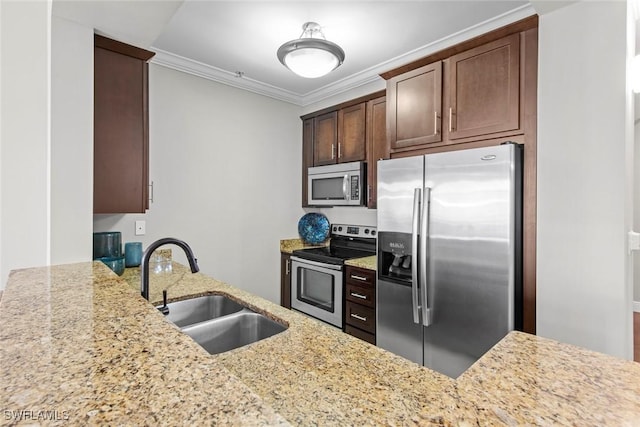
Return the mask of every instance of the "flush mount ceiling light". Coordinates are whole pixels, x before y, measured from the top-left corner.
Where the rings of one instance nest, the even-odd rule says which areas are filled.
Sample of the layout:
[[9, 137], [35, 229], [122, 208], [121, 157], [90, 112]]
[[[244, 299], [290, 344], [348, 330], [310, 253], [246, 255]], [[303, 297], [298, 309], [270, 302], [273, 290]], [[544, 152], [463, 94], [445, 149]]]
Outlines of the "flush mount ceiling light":
[[303, 31], [299, 39], [289, 41], [283, 44], [277, 51], [277, 55], [280, 62], [296, 74], [306, 78], [315, 78], [323, 76], [327, 74], [342, 64], [345, 57], [344, 51], [336, 44], [326, 40], [319, 24], [312, 22], [307, 22], [302, 27]]

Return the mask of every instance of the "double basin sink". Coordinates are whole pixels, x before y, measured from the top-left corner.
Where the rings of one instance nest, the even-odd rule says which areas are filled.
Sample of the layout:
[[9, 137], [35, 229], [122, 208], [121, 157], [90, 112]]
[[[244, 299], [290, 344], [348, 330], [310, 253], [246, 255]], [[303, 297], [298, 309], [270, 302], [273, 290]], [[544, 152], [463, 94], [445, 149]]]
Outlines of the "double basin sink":
[[[169, 311], [164, 317], [173, 323], [211, 354], [217, 354], [250, 344], [277, 334], [284, 331], [286, 327], [261, 314], [254, 311], [223, 295], [207, 295], [186, 300], [169, 303], [167, 307]], [[164, 307], [157, 307], [162, 311]]]

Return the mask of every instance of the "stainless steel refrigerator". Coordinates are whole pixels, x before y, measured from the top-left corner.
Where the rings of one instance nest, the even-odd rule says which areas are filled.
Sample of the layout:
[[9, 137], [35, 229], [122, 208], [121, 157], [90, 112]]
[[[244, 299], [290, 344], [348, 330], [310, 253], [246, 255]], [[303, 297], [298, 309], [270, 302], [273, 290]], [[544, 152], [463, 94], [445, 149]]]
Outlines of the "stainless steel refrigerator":
[[378, 188], [377, 345], [399, 355], [451, 377], [456, 378], [510, 331], [522, 328], [522, 190], [522, 147], [512, 143], [497, 146], [378, 161]]

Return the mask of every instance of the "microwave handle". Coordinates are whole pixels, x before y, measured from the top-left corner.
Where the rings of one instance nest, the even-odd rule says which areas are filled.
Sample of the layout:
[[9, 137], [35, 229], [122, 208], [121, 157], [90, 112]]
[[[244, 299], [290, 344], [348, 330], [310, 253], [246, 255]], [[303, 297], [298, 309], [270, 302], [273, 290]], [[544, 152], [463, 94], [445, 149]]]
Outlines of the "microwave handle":
[[347, 174], [345, 174], [343, 178], [343, 195], [345, 200], [349, 200], [350, 199], [350, 195], [348, 191], [349, 189], [349, 175]]

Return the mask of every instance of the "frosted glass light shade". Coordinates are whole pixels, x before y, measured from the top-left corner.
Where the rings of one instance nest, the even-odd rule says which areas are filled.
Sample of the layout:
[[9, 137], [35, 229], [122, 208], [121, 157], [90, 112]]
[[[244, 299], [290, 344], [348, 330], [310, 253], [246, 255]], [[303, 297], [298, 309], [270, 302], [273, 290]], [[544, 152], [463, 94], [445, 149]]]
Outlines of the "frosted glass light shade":
[[284, 63], [290, 70], [299, 75], [306, 78], [315, 78], [323, 76], [335, 69], [340, 63], [337, 57], [331, 53], [317, 48], [301, 48], [288, 53], [284, 58]]
[[280, 62], [296, 74], [306, 78], [315, 78], [323, 76], [327, 74], [342, 64], [345, 56], [344, 51], [336, 44], [325, 39], [318, 24], [311, 22], [303, 24], [303, 33], [299, 39], [293, 40], [285, 43], [277, 50], [277, 55]]

